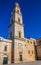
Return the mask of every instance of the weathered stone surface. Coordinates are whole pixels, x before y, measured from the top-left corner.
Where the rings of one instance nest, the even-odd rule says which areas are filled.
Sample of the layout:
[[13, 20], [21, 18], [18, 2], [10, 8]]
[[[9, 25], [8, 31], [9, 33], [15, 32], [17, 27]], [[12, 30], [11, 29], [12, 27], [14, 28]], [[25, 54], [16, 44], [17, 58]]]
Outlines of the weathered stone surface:
[[11, 64], [7, 64], [10, 65], [41, 65], [41, 61], [34, 61], [32, 62], [23, 62]]

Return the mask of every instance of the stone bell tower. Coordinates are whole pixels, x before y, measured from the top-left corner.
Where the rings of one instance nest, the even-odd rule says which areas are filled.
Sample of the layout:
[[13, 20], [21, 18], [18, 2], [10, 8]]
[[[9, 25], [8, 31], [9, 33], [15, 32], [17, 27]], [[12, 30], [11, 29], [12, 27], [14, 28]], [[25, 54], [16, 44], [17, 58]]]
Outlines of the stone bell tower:
[[12, 39], [14, 37], [19, 37], [24, 38], [24, 32], [22, 19], [22, 15], [20, 11], [20, 8], [18, 3], [15, 3], [13, 11], [11, 14], [11, 18], [9, 28], [9, 39]]
[[12, 63], [14, 61], [16, 63], [22, 61], [26, 61], [26, 56], [25, 43], [24, 33], [24, 29], [22, 17], [22, 13], [21, 13], [19, 4], [17, 3], [15, 3], [14, 8], [11, 14], [11, 16], [9, 28], [9, 39], [13, 40], [12, 41], [12, 45], [13, 43], [12, 48]]

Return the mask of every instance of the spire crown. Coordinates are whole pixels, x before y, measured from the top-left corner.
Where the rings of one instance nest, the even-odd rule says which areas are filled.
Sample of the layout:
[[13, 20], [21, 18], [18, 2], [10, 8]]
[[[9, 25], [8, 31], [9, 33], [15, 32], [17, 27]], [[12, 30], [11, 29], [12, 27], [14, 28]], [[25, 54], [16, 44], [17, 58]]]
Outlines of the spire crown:
[[16, 2], [15, 5], [18, 6], [20, 5]]
[[17, 7], [19, 7], [20, 8], [18, 3], [16, 2], [14, 6]]

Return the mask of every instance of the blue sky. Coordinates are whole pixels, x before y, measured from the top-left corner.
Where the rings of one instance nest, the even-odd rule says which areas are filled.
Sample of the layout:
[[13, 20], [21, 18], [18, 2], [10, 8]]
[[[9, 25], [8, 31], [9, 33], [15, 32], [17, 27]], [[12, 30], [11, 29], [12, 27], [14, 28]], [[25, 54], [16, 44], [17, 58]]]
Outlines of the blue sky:
[[10, 19], [11, 13], [13, 9], [14, 3], [17, 2], [18, 2], [21, 8], [21, 10], [23, 17], [24, 29], [24, 33], [25, 37], [29, 37], [36, 38], [41, 37], [41, 0], [0, 0], [0, 36], [5, 37], [3, 38], [8, 38], [8, 26], [10, 23]]

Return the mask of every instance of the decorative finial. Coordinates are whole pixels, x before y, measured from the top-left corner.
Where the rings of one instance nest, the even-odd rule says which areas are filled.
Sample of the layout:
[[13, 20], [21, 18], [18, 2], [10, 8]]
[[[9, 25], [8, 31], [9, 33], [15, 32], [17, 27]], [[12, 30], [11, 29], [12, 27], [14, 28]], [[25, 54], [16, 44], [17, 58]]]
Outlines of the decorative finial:
[[19, 7], [20, 8], [18, 3], [16, 1], [15, 6], [15, 7]]

